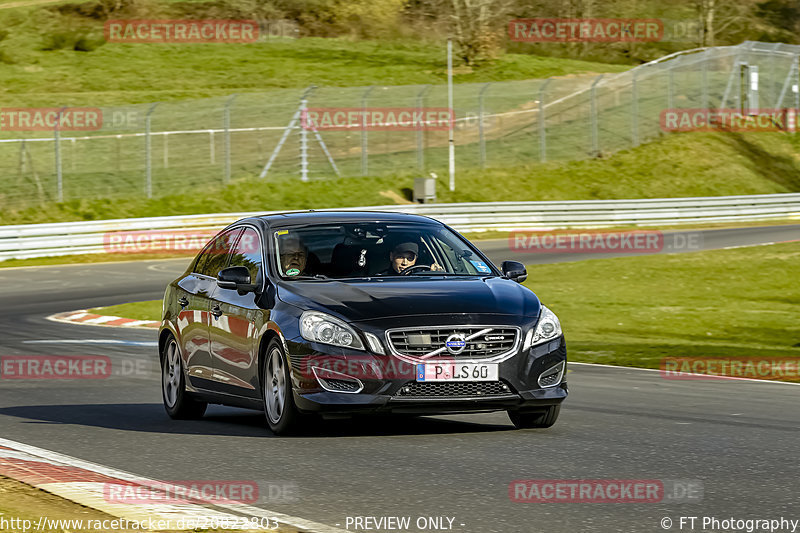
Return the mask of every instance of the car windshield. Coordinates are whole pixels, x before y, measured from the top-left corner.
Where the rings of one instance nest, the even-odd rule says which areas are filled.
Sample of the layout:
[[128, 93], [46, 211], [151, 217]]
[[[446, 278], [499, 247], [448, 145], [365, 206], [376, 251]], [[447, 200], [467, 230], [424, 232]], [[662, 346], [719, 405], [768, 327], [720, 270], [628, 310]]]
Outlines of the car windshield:
[[458, 236], [444, 226], [401, 224], [375, 224], [354, 223], [350, 224], [324, 224], [274, 230], [275, 250], [279, 274], [283, 279], [332, 279], [404, 276], [410, 277], [459, 275], [464, 276], [499, 275], [494, 267]]

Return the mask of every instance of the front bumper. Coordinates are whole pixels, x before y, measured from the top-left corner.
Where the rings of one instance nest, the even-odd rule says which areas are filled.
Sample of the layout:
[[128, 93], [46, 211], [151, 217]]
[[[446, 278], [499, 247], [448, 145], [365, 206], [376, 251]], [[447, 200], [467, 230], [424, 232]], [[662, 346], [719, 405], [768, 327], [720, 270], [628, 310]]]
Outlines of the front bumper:
[[[291, 356], [295, 403], [301, 411], [328, 414], [382, 413], [431, 414], [464, 413], [483, 411], [510, 410], [533, 411], [561, 403], [567, 396], [566, 369], [559, 384], [543, 388], [537, 383], [541, 374], [559, 363], [566, 363], [566, 345], [563, 337], [518, 353], [499, 364], [499, 382], [425, 382], [423, 387], [414, 378], [413, 365], [406, 364], [393, 365], [394, 356], [384, 356], [342, 353], [331, 356], [315, 352]], [[333, 370], [358, 378], [362, 385], [357, 393], [333, 392], [322, 387], [313, 372], [306, 371], [316, 357], [323, 357], [328, 361], [341, 361]], [[387, 363], [394, 372], [386, 372]]]

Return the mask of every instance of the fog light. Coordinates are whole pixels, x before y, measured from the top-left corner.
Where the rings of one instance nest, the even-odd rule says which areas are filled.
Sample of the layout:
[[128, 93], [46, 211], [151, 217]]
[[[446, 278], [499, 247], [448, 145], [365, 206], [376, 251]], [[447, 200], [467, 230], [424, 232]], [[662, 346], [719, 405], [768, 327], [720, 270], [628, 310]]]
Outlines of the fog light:
[[548, 388], [556, 386], [560, 384], [562, 380], [565, 366], [565, 362], [562, 361], [546, 370], [541, 374], [538, 380], [539, 387]]

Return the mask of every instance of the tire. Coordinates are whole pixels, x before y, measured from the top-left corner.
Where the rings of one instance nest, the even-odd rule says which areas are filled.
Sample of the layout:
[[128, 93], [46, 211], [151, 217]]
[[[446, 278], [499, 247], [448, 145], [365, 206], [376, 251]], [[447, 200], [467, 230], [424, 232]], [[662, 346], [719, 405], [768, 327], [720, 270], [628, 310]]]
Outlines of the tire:
[[286, 356], [280, 342], [274, 338], [269, 344], [266, 351], [262, 374], [262, 397], [265, 415], [269, 429], [276, 435], [287, 435], [296, 431], [302, 426], [302, 417], [295, 405], [289, 368]]
[[524, 412], [509, 410], [508, 415], [511, 421], [517, 429], [540, 428], [547, 428], [553, 426], [557, 420], [560, 412], [560, 404], [548, 407], [545, 411], [537, 412]]
[[172, 419], [200, 419], [206, 411], [207, 403], [194, 399], [186, 390], [186, 385], [181, 356], [177, 342], [174, 337], [170, 334], [167, 339], [161, 354], [162, 398], [166, 412]]

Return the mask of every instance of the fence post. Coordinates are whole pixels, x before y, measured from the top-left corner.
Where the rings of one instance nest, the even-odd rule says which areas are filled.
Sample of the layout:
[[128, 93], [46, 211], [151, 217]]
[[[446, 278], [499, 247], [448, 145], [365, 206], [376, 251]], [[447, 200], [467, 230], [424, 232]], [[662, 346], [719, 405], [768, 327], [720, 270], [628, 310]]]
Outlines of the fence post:
[[[708, 65], [709, 59], [707, 56], [702, 62], [702, 89], [701, 106], [704, 110], [708, 110], [709, 106], [709, 98], [708, 75]], [[707, 50], [703, 52], [704, 55], [709, 56], [711, 51]]]
[[544, 99], [545, 97], [545, 89], [552, 80], [552, 78], [547, 78], [540, 88], [538, 101], [539, 121], [540, 154], [540, 161], [543, 163], [547, 161], [546, 138], [546, 123]]
[[[424, 133], [426, 129], [424, 126], [417, 129], [417, 152], [418, 166], [421, 172], [424, 172], [425, 168], [424, 139]], [[416, 107], [421, 114], [423, 110], [424, 99], [431, 88], [431, 85], [425, 85], [416, 97]]]
[[224, 108], [223, 124], [224, 130], [224, 142], [225, 156], [224, 169], [223, 184], [229, 184], [231, 177], [231, 154], [230, 131], [230, 107], [238, 95], [234, 94], [226, 100]]
[[372, 85], [366, 89], [361, 98], [362, 118], [361, 145], [361, 172], [362, 176], [366, 176], [368, 173], [368, 144], [367, 121], [367, 100], [369, 95], [374, 88]]
[[213, 129], [208, 129], [209, 137], [210, 162], [212, 165], [216, 163], [215, 150], [215, 138]]
[[[301, 122], [300, 135], [300, 155], [301, 159], [300, 163], [301, 171], [301, 181], [308, 182], [308, 132], [306, 127], [303, 127]], [[307, 91], [302, 96], [299, 110], [300, 110], [301, 121], [306, 111], [308, 98], [312, 91]]]
[[168, 168], [168, 156], [169, 158], [168, 140], [169, 134], [164, 132], [163, 137], [163, 168]]
[[[674, 109], [674, 68], [670, 65], [668, 72], [667, 102], [667, 107], [670, 111]], [[679, 58], [672, 60], [678, 62]]]
[[590, 103], [591, 125], [592, 155], [597, 155], [599, 152], [599, 143], [598, 120], [598, 113], [596, 99], [596, 87], [604, 75], [598, 75], [595, 79], [591, 86], [591, 92], [590, 90], [591, 99]]
[[479, 131], [479, 151], [481, 168], [486, 168], [486, 152], [484, 132], [484, 94], [491, 85], [491, 83], [486, 83], [481, 89], [478, 96], [479, 104], [479, 121], [478, 125]]
[[770, 58], [770, 76], [769, 83], [759, 84], [765, 88], [769, 85], [769, 89], [771, 101], [771, 106], [774, 108], [778, 108], [775, 104], [775, 96], [776, 90], [775, 86], [776, 70], [776, 59], [777, 55], [776, 53], [781, 44], [780, 42], [776, 42], [769, 52]]
[[62, 107], [58, 112], [54, 130], [55, 160], [57, 179], [57, 198], [58, 202], [63, 202], [63, 184], [62, 161], [60, 147], [60, 120], [64, 111], [65, 111], [66, 107]]
[[798, 74], [800, 74], [800, 55], [795, 55], [782, 87], [777, 101], [775, 105], [776, 110], [782, 108], [785, 95], [788, 89], [792, 87], [794, 94], [798, 94], [796, 89], [798, 81]]
[[638, 91], [637, 78], [638, 70], [634, 69], [632, 72], [631, 93], [631, 138], [633, 147], [639, 147], [638, 121]]
[[147, 198], [152, 198], [152, 158], [151, 135], [151, 115], [159, 103], [158, 102], [151, 105], [146, 114], [145, 121], [145, 154], [146, 178], [145, 191]]
[[[795, 115], [797, 118], [797, 113], [800, 112], [800, 54], [795, 57], [795, 66], [796, 64], [795, 73], [796, 77], [795, 82], [792, 87], [794, 95], [794, 103]], [[796, 128], [795, 132], [796, 131], [800, 131], [800, 128]]]

